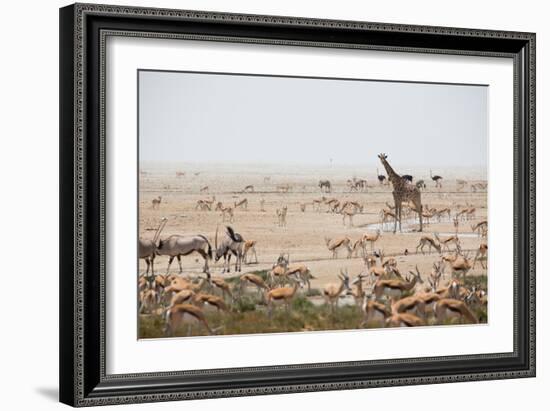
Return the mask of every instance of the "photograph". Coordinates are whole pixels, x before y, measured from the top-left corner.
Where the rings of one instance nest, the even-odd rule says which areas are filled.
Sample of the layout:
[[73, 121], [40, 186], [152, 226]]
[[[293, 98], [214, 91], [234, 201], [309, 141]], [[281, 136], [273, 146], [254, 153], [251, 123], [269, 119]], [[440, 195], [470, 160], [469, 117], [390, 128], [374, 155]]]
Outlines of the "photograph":
[[380, 328], [482, 326], [491, 322], [488, 310], [488, 227], [488, 85], [349, 78], [308, 77], [237, 73], [177, 71], [137, 69], [138, 205], [138, 256], [136, 278], [137, 339], [355, 330], [362, 332]]

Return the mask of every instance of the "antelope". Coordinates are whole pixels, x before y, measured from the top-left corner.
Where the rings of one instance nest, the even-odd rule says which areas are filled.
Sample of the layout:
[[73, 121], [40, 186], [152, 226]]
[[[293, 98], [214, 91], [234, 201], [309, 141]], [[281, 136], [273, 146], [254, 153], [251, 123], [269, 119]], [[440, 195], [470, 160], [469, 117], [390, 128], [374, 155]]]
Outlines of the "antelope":
[[[206, 319], [202, 310], [194, 305], [190, 304], [177, 304], [167, 310], [166, 317], [165, 334], [171, 337], [179, 327], [185, 318], [186, 315], [190, 317], [204, 326], [210, 335], [214, 334], [214, 330], [211, 329]], [[189, 323], [188, 328], [187, 336], [190, 336], [192, 331], [192, 323]]]
[[247, 192], [253, 193], [254, 191], [254, 186], [252, 185], [247, 185], [243, 190], [242, 192], [244, 193]]
[[180, 270], [180, 274], [183, 271], [181, 263], [181, 256], [185, 256], [195, 252], [199, 253], [204, 258], [204, 266], [203, 271], [208, 272], [208, 260], [212, 258], [212, 247], [208, 240], [205, 236], [199, 234], [197, 235], [186, 236], [180, 235], [173, 235], [164, 240], [159, 240], [159, 245], [156, 251], [158, 255], [165, 255], [169, 256], [169, 261], [166, 274], [168, 274], [174, 258], [177, 257]]
[[364, 315], [363, 320], [360, 326], [368, 326], [368, 323], [376, 322], [383, 327], [386, 325], [386, 320], [391, 314], [388, 309], [385, 305], [374, 300], [372, 294], [365, 294], [363, 303], [361, 307]]
[[347, 208], [349, 208], [356, 212], [357, 213], [362, 213], [364, 208], [365, 207], [358, 202], [356, 201], [350, 201], [348, 200], [343, 203], [340, 209], [341, 212]]
[[206, 304], [216, 307], [217, 311], [227, 311], [228, 309], [223, 298], [215, 295], [199, 293], [192, 298], [195, 304], [202, 308]]
[[449, 221], [451, 218], [451, 209], [447, 207], [446, 208], [442, 208], [438, 210], [436, 210], [435, 215], [437, 218], [439, 223], [441, 221], [441, 217], [445, 214], [447, 214], [448, 217], [447, 217]]
[[291, 275], [297, 275], [299, 278], [302, 285], [307, 284], [307, 293], [309, 294], [311, 290], [310, 280], [316, 278], [311, 273], [309, 268], [305, 265], [300, 263], [290, 264], [285, 273], [286, 278]]
[[248, 273], [243, 275], [240, 278], [240, 289], [239, 291], [241, 295], [242, 293], [244, 288], [248, 283], [252, 284], [256, 287], [259, 292], [259, 293], [263, 295], [262, 292], [264, 290], [268, 290], [269, 288], [265, 282], [260, 276], [255, 274]]
[[242, 266], [244, 239], [240, 234], [235, 232], [231, 226], [226, 226], [226, 235], [218, 246], [218, 227], [216, 228], [215, 241], [215, 250], [216, 248], [215, 259], [216, 263], [222, 256], [224, 258], [224, 262], [222, 270], [222, 273], [226, 272], [230, 272], [230, 265], [231, 255], [235, 255], [235, 271], [241, 271], [241, 264]]
[[247, 240], [244, 242], [243, 249], [243, 260], [245, 264], [249, 264], [252, 262], [248, 261], [247, 263], [247, 256], [249, 253], [253, 253], [254, 255], [256, 265], [258, 262], [256, 250], [256, 240]]
[[457, 234], [444, 239], [441, 239], [437, 233], [434, 233], [434, 235], [439, 244], [441, 250], [445, 251], [446, 250], [450, 252], [451, 251], [450, 246], [450, 244], [455, 244], [455, 249], [458, 250], [460, 246], [460, 240]]
[[212, 210], [211, 209], [211, 205], [206, 202], [205, 200], [199, 199], [196, 204], [195, 210], [208, 211]]
[[222, 292], [222, 296], [225, 300], [226, 294], [231, 298], [229, 299], [233, 299], [233, 296], [230, 285], [221, 277], [212, 277], [211, 280], [211, 284]]
[[281, 254], [278, 258], [276, 263], [272, 267], [271, 271], [269, 273], [269, 282], [272, 287], [278, 282], [283, 282], [287, 279], [286, 274], [289, 263], [289, 258]]
[[443, 324], [446, 320], [450, 319], [457, 318], [461, 321], [465, 321], [471, 323], [478, 323], [478, 321], [474, 315], [463, 301], [452, 299], [441, 299], [436, 303], [435, 308], [435, 313], [438, 324]]
[[360, 310], [365, 296], [365, 291], [363, 288], [363, 281], [364, 275], [365, 274], [361, 273], [353, 280], [352, 285], [356, 287], [351, 289], [351, 293], [355, 301], [356, 305]]
[[268, 315], [271, 320], [272, 314], [273, 306], [278, 303], [284, 304], [286, 309], [287, 313], [290, 311], [290, 307], [292, 302], [296, 295], [298, 287], [302, 285], [298, 281], [294, 281], [293, 286], [289, 287], [284, 287], [276, 288], [271, 290], [266, 293], [266, 296]]
[[314, 199], [312, 202], [313, 206], [316, 211], [320, 212], [321, 208], [321, 204], [323, 204], [327, 198], [323, 197], [319, 199]]
[[462, 273], [464, 279], [467, 273], [472, 269], [472, 265], [468, 259], [460, 254], [456, 253], [455, 255], [447, 255], [442, 257], [442, 261], [449, 263], [453, 277], [458, 273]]
[[425, 307], [424, 300], [417, 295], [401, 298], [391, 305], [392, 313], [397, 314], [405, 313], [409, 314], [413, 314], [421, 318], [425, 318]]
[[216, 206], [215, 211], [221, 211], [222, 213], [222, 221], [226, 221], [226, 216], [229, 220], [229, 222], [233, 222], [234, 216], [234, 212], [232, 207], [224, 207], [222, 202], [218, 202]]
[[386, 320], [386, 326], [393, 327], [405, 327], [422, 326], [426, 324], [422, 319], [415, 315], [407, 313], [396, 313], [398, 314], [393, 314], [388, 318]]
[[343, 224], [345, 227], [346, 216], [348, 219], [350, 228], [351, 227], [353, 227], [353, 216], [355, 215], [356, 211], [354, 210], [350, 210], [346, 208], [342, 211], [341, 212], [343, 216]]
[[382, 229], [389, 224], [390, 224], [392, 219], [395, 220], [396, 217], [394, 212], [391, 211], [386, 209], [382, 209], [380, 214], [381, 220]]
[[361, 254], [364, 259], [365, 257], [365, 251], [362, 238], [360, 238], [354, 242], [351, 248], [352, 248], [352, 256], [358, 257], [358, 252], [361, 251]]
[[288, 208], [286, 205], [281, 209], [277, 209], [276, 211], [278, 220], [278, 226], [281, 227], [286, 227], [286, 219]]
[[366, 248], [366, 243], [370, 243], [371, 252], [373, 252], [374, 246], [374, 245], [379, 239], [381, 235], [381, 232], [378, 228], [375, 235], [364, 234], [362, 240], [363, 238], [363, 243]]
[[318, 185], [320, 188], [321, 192], [331, 193], [331, 184], [329, 180], [320, 180], [318, 184]]
[[481, 243], [478, 248], [474, 257], [473, 262], [472, 268], [475, 268], [475, 265], [478, 259], [481, 265], [485, 270], [487, 267], [483, 263], [482, 259], [488, 260], [487, 259], [487, 255], [488, 247], [487, 243]]
[[160, 206], [162, 199], [161, 195], [156, 198], [152, 199], [151, 203], [152, 203], [151, 209], [158, 209]]
[[333, 213], [337, 212], [339, 207], [340, 207], [340, 201], [336, 199], [330, 199], [325, 202], [327, 205], [327, 213], [329, 212], [333, 212]]
[[487, 228], [488, 224], [487, 219], [476, 224], [471, 224], [472, 233], [473, 232], [477, 232], [479, 237], [483, 236], [482, 235], [483, 230]]
[[408, 279], [404, 281], [400, 280], [384, 280], [380, 279], [376, 282], [373, 290], [377, 300], [380, 300], [382, 296], [385, 296], [395, 300], [401, 298], [402, 294], [409, 291], [413, 290], [417, 283], [423, 283], [423, 281], [418, 270], [418, 267], [416, 267], [416, 275], [413, 271], [408, 272], [413, 276], [412, 280]]
[[248, 208], [248, 201], [246, 197], [238, 202], [234, 202], [234, 209], [241, 208], [245, 210], [249, 209]]
[[139, 293], [139, 297], [140, 302], [139, 313], [152, 312], [153, 306], [160, 304], [160, 294], [154, 289], [145, 289]]
[[[204, 193], [208, 193], [209, 189], [209, 186], [205, 186], [201, 187], [199, 191], [201, 194]], [[197, 175], [196, 172], [195, 175]]]
[[471, 190], [472, 192], [476, 192], [479, 190], [486, 190], [488, 185], [486, 184], [488, 183], [473, 183], [475, 184], [471, 184]]
[[346, 236], [344, 237], [339, 237], [331, 240], [330, 238], [326, 237], [325, 238], [326, 245], [331, 252], [332, 250], [332, 258], [338, 258], [337, 253], [338, 255], [338, 249], [342, 248], [346, 248], [348, 250], [348, 254], [347, 258], [351, 258], [352, 252], [350, 245], [351, 240]]
[[172, 295], [169, 306], [169, 308], [175, 306], [175, 305], [185, 303], [191, 301], [194, 296], [195, 296], [195, 292], [190, 289], [186, 288], [179, 291]]
[[442, 262], [441, 261], [439, 262], [433, 263], [433, 267], [428, 279], [428, 283], [429, 283], [432, 290], [437, 290], [442, 276], [444, 271], [444, 266]]
[[338, 300], [340, 296], [344, 290], [351, 291], [349, 284], [349, 277], [346, 269], [345, 273], [341, 269], [338, 277], [341, 283], [330, 283], [326, 285], [323, 290], [323, 295], [325, 299], [327, 305], [330, 304], [331, 308], [331, 312], [334, 312], [334, 308], [338, 306]]
[[386, 274], [384, 267], [378, 266], [376, 264], [376, 258], [370, 256], [364, 259], [367, 266], [369, 275], [376, 280], [385, 276]]
[[418, 244], [416, 248], [416, 252], [418, 255], [419, 248], [422, 253], [424, 256], [424, 247], [428, 245], [428, 254], [431, 254], [431, 249], [434, 248], [437, 252], [441, 253], [441, 245], [434, 240], [434, 239], [429, 236], [422, 236], [420, 239]]
[[475, 309], [482, 307], [486, 307], [488, 302], [487, 299], [487, 295], [486, 291], [482, 290], [476, 290], [475, 286], [466, 297], [464, 301], [467, 305]]

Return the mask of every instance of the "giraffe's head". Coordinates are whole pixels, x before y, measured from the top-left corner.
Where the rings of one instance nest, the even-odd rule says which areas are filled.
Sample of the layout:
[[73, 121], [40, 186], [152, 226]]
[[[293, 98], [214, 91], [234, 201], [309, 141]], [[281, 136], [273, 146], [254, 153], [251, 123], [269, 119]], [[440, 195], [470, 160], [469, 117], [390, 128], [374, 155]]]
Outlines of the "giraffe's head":
[[378, 155], [378, 158], [382, 160], [386, 160], [387, 159], [387, 155], [384, 153], [382, 153]]

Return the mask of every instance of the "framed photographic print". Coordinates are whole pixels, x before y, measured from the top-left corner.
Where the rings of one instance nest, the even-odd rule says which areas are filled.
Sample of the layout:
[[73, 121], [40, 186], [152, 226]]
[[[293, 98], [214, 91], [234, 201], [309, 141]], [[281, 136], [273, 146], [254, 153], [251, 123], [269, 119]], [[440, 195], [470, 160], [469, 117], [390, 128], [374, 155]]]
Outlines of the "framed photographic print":
[[535, 34], [529, 33], [82, 4], [60, 9], [60, 148], [61, 152], [60, 401], [79, 406], [528, 377], [535, 376]]

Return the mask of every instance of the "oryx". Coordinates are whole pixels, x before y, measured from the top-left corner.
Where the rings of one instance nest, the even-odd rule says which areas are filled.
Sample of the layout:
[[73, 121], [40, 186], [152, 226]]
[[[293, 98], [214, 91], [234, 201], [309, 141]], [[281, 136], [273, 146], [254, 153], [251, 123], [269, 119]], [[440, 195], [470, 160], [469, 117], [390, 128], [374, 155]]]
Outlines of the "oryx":
[[215, 258], [216, 263], [222, 256], [224, 260], [223, 268], [222, 272], [230, 272], [230, 263], [231, 255], [234, 255], [236, 259], [235, 264], [235, 271], [241, 271], [241, 267], [243, 256], [243, 252], [244, 240], [242, 236], [234, 231], [232, 227], [226, 225], [226, 235], [218, 246], [218, 229], [216, 227], [215, 244], [216, 253]]
[[149, 276], [149, 270], [151, 267], [151, 276], [154, 277], [154, 261], [157, 251], [157, 241], [160, 235], [160, 234], [166, 223], [167, 219], [163, 218], [160, 223], [158, 227], [152, 240], [139, 238], [138, 243], [138, 255], [140, 259], [144, 259], [147, 265], [145, 276]]
[[212, 248], [207, 238], [202, 235], [198, 234], [196, 235], [172, 235], [164, 240], [160, 240], [157, 249], [157, 255], [169, 255], [169, 261], [166, 273], [168, 274], [172, 262], [175, 257], [177, 257], [181, 274], [182, 270], [183, 271], [181, 263], [181, 256], [185, 256], [195, 252], [199, 253], [203, 257], [205, 262], [203, 270], [204, 272], [208, 272], [208, 259], [212, 259]]

